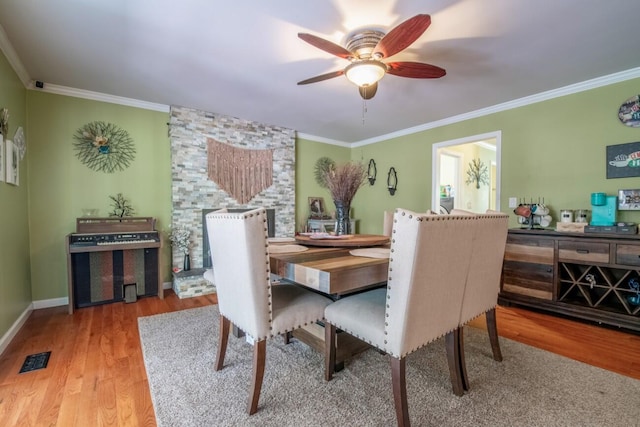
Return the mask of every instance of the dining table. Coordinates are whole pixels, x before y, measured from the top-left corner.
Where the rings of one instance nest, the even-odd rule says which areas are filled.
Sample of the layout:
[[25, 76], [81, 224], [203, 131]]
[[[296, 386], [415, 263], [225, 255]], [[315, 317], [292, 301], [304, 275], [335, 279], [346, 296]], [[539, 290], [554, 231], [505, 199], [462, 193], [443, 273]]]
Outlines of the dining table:
[[[389, 258], [383, 255], [386, 249], [388, 255], [388, 237], [375, 235], [353, 235], [353, 237], [341, 239], [314, 239], [315, 241], [308, 241], [307, 236], [297, 240], [297, 246], [305, 246], [306, 250], [286, 252], [270, 252], [270, 265], [271, 273], [284, 283], [293, 283], [326, 295], [335, 300], [353, 293], [384, 286], [387, 282]], [[342, 369], [346, 360], [370, 347], [369, 345], [348, 334], [339, 332], [337, 336], [336, 357], [336, 370]], [[324, 324], [320, 322], [294, 330], [292, 336], [321, 352], [325, 352], [324, 331]], [[362, 243], [354, 244], [359, 239]], [[371, 255], [367, 256], [367, 249]]]

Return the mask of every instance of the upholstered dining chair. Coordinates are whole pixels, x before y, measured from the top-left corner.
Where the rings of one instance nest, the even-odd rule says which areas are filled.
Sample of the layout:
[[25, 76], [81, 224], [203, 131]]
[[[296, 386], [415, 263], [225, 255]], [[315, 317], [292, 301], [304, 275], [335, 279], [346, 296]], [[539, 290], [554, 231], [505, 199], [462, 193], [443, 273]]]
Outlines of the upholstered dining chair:
[[206, 219], [212, 259], [214, 280], [216, 287], [220, 315], [219, 322], [219, 336], [216, 360], [214, 369], [218, 371], [223, 367], [228, 340], [230, 323], [232, 323], [254, 340], [253, 349], [253, 372], [247, 407], [248, 414], [254, 414], [257, 410], [265, 368], [266, 354], [266, 340], [323, 319], [325, 307], [331, 303], [330, 299], [292, 284], [272, 284], [270, 274], [270, 265], [267, 240], [267, 216], [264, 207], [241, 213], [230, 213], [223, 209], [206, 214]]
[[391, 237], [393, 224], [393, 220], [394, 212], [392, 211], [384, 211], [383, 222], [383, 235], [389, 237]]
[[460, 311], [471, 254], [471, 247], [474, 218], [420, 214], [398, 208], [394, 215], [387, 283], [387, 287], [341, 298], [325, 309], [325, 340], [326, 344], [325, 365], [325, 380], [332, 380], [336, 354], [335, 341], [336, 327], [366, 342], [388, 354], [391, 362], [392, 386], [398, 426], [410, 426], [405, 376], [406, 356], [458, 327]]
[[496, 318], [496, 309], [505, 248], [508, 229], [508, 215], [501, 212], [488, 210], [486, 214], [476, 214], [466, 211], [452, 210], [453, 215], [467, 215], [475, 217], [477, 221], [473, 236], [471, 260], [462, 303], [459, 326], [454, 332], [453, 339], [450, 343], [453, 347], [446, 349], [454, 352], [454, 358], [458, 360], [458, 372], [451, 376], [461, 379], [459, 383], [454, 386], [454, 392], [459, 395], [469, 388], [465, 358], [463, 332], [463, 326], [481, 315], [485, 314], [487, 329], [492, 350], [494, 360], [502, 362], [502, 355], [499, 343]]

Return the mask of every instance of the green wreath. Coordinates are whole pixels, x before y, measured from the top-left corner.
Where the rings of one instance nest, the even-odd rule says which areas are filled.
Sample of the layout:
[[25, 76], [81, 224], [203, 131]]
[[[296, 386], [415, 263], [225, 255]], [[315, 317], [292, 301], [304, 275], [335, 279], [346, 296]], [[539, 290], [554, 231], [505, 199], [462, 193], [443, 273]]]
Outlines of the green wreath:
[[75, 141], [73, 143], [78, 159], [84, 164], [91, 169], [108, 173], [112, 173], [117, 170], [122, 171], [128, 167], [135, 157], [135, 149], [133, 141], [128, 132], [113, 124], [99, 121], [94, 121], [83, 126], [77, 130], [73, 137]]

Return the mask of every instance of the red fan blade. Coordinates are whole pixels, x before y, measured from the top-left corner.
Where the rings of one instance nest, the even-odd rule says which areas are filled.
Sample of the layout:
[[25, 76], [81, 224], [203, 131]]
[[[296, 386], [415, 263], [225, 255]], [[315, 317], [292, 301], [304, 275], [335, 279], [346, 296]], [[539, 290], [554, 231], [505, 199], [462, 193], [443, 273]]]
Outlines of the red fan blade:
[[334, 43], [311, 34], [305, 33], [298, 33], [298, 37], [303, 40], [312, 45], [333, 55], [343, 58], [348, 59], [353, 57], [352, 53], [347, 50], [341, 46]]
[[411, 62], [393, 62], [385, 64], [388, 66], [387, 73], [401, 77], [416, 78], [439, 78], [446, 75], [446, 71], [439, 67], [432, 65], [423, 63]]
[[374, 54], [381, 54], [383, 59], [392, 56], [406, 48], [419, 38], [429, 26], [431, 22], [431, 17], [427, 14], [419, 14], [405, 21], [394, 28], [379, 41], [374, 50]]
[[340, 71], [336, 71], [317, 76], [301, 81], [296, 84], [300, 85], [303, 85], [318, 82], [336, 77], [337, 77], [344, 74], [344, 70], [338, 70]]

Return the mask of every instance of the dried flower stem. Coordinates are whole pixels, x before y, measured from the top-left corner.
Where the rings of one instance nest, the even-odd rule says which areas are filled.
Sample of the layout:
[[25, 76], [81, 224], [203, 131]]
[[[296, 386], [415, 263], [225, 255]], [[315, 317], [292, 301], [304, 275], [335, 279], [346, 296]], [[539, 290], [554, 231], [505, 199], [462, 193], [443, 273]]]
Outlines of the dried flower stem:
[[358, 189], [366, 183], [367, 173], [363, 164], [356, 162], [349, 162], [338, 166], [331, 170], [325, 173], [325, 180], [329, 191], [334, 201], [350, 204]]

